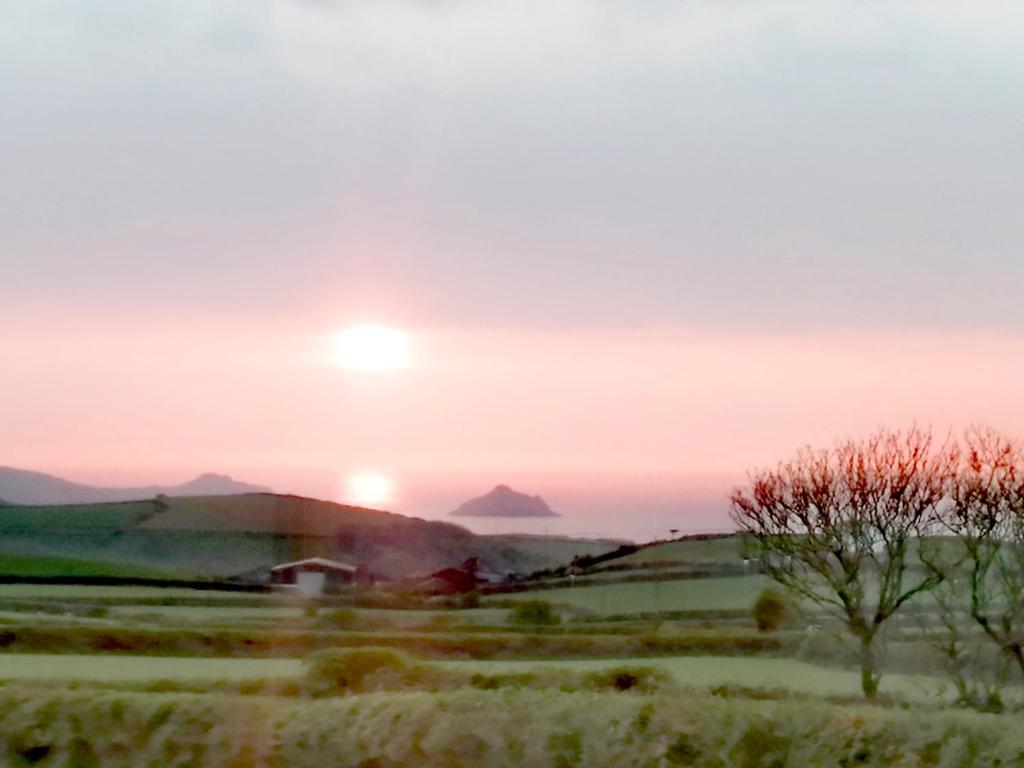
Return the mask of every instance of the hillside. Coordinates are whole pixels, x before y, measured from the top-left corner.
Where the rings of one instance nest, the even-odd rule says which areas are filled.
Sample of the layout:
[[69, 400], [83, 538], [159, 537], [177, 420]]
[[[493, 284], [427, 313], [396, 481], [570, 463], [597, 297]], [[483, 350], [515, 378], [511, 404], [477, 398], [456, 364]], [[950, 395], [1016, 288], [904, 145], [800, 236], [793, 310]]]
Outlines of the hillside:
[[222, 495], [261, 492], [269, 492], [269, 488], [236, 481], [227, 476], [207, 473], [179, 485], [171, 486], [117, 487], [102, 487], [76, 483], [50, 474], [8, 467], [0, 467], [0, 497], [10, 504], [31, 505], [60, 504], [82, 504], [108, 502], [130, 501], [153, 498], [158, 495], [175, 496], [199, 496]]
[[492, 571], [526, 573], [563, 564], [578, 554], [598, 555], [615, 549], [616, 543], [542, 537], [478, 536], [457, 525], [294, 496], [259, 493], [230, 496], [164, 498], [133, 502], [75, 505], [11, 506], [0, 509], [0, 554], [17, 563], [17, 556], [64, 558], [221, 578], [303, 557], [320, 556], [362, 564], [384, 578], [400, 578], [427, 573], [477, 557]]
[[657, 542], [638, 548], [635, 552], [606, 562], [605, 565], [618, 565], [664, 567], [675, 564], [728, 565], [737, 565], [743, 562], [744, 537], [738, 534], [709, 534], [687, 536], [677, 540]]

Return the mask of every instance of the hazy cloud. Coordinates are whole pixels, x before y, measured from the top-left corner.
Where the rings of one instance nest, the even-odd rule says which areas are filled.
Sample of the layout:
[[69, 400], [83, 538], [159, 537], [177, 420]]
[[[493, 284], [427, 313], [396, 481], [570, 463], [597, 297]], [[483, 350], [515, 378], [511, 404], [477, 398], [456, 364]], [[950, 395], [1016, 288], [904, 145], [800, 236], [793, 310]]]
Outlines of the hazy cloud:
[[781, 2], [543, 2], [360, 0], [348, 2], [33, 2], [0, 7], [0, 228], [4, 233], [0, 298], [6, 305], [221, 307], [240, 312], [290, 312], [338, 305], [399, 307], [411, 320], [428, 323], [531, 325], [914, 326], [1021, 328], [1024, 161], [1018, 142], [1023, 126], [1024, 20], [1016, 4]]

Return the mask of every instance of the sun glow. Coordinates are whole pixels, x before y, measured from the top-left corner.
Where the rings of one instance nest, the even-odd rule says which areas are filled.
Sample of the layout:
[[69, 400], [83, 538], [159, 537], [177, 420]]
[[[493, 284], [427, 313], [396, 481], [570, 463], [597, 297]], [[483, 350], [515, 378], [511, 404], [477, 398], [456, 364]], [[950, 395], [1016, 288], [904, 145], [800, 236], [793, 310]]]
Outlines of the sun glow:
[[333, 356], [336, 362], [343, 367], [351, 370], [372, 371], [393, 370], [408, 367], [411, 361], [410, 337], [408, 333], [395, 328], [377, 325], [362, 325], [349, 328], [339, 333], [334, 339]]
[[377, 507], [394, 503], [396, 495], [396, 484], [393, 478], [385, 474], [374, 472], [364, 472], [352, 476], [346, 479], [343, 502], [359, 506]]

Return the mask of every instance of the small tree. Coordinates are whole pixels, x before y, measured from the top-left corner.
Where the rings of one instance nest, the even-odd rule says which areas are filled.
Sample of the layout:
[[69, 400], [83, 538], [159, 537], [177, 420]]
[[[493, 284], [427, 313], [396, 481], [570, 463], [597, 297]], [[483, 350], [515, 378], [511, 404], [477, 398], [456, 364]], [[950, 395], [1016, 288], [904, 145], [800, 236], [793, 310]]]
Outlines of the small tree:
[[935, 524], [945, 493], [951, 465], [949, 451], [934, 449], [931, 433], [915, 428], [905, 432], [881, 431], [862, 441], [847, 440], [828, 450], [802, 449], [792, 461], [780, 463], [775, 469], [752, 472], [748, 487], [736, 489], [731, 497], [732, 517], [742, 532], [750, 534], [762, 570], [797, 595], [837, 614], [857, 642], [863, 692], [868, 699], [876, 696], [881, 675], [881, 630], [886, 622], [914, 595], [929, 589], [943, 577], [931, 569], [909, 573], [908, 550], [913, 542]]
[[768, 587], [761, 592], [753, 607], [753, 616], [759, 631], [765, 632], [776, 631], [787, 621], [792, 614], [792, 608], [789, 601], [783, 593], [776, 589]]
[[541, 600], [529, 600], [517, 602], [510, 615], [510, 621], [517, 624], [538, 626], [559, 624], [560, 617], [549, 602]]

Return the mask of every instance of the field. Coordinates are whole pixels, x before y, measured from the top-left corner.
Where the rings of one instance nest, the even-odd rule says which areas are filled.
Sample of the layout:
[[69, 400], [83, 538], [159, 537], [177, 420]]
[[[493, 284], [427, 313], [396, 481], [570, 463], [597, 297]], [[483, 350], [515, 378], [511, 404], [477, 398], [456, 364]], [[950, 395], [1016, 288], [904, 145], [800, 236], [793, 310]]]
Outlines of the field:
[[132, 579], [167, 579], [186, 578], [191, 574], [183, 571], [178, 571], [169, 566], [162, 568], [151, 566], [100, 560], [79, 559], [67, 557], [43, 556], [4, 553], [0, 555], [0, 576], [15, 575], [22, 578], [29, 577], [51, 577], [74, 578], [102, 576], [106, 577]]
[[[0, 584], [0, 763], [5, 765], [376, 766], [666, 766], [941, 765], [1019, 765], [1024, 746], [1011, 714], [976, 714], [958, 710], [939, 654], [910, 622], [891, 641], [881, 700], [871, 707], [861, 700], [859, 672], [824, 617], [811, 614], [769, 633], [756, 630], [750, 608], [768, 581], [743, 565], [735, 538], [667, 542], [617, 557], [599, 558], [566, 588], [567, 571], [556, 569], [480, 596], [422, 596], [386, 588], [368, 588], [312, 599], [287, 594], [170, 587], [22, 583]], [[577, 544], [546, 543], [548, 554]]]
[[[856, 696], [859, 691], [859, 677], [853, 672], [831, 669], [791, 659], [767, 659], [695, 656], [689, 657], [567, 660], [481, 661], [431, 662], [439, 668], [489, 675], [518, 675], [533, 673], [543, 676], [553, 671], [596, 672], [624, 667], [661, 669], [682, 687], [707, 690], [724, 686], [740, 686], [834, 696]], [[151, 656], [115, 656], [10, 653], [0, 655], [0, 681], [46, 681], [159, 683], [165, 681], [207, 683], [269, 679], [299, 679], [305, 670], [299, 659], [183, 658]], [[926, 676], [892, 675], [887, 682], [892, 692], [911, 699], [922, 700], [935, 695], [939, 682]]]
[[743, 542], [737, 536], [722, 537], [692, 538], [678, 541], [666, 542], [642, 548], [638, 551], [615, 560], [615, 564], [636, 566], [644, 564], [653, 564], [677, 562], [694, 563], [740, 563], [743, 558]]
[[296, 677], [302, 673], [301, 660], [282, 659], [197, 658], [193, 659], [151, 656], [48, 654], [31, 654], [9, 653], [0, 655], [0, 678], [6, 681], [49, 680], [108, 682], [155, 682], [165, 680], [190, 681], [207, 681], [253, 679], [267, 677]]
[[[769, 583], [763, 576], [751, 576], [603, 584], [599, 586], [545, 590], [542, 598], [553, 603], [601, 615], [621, 615], [676, 611], [737, 610], [744, 611], [750, 608], [759, 593]], [[525, 592], [501, 597], [513, 600], [536, 599], [536, 594]]]

